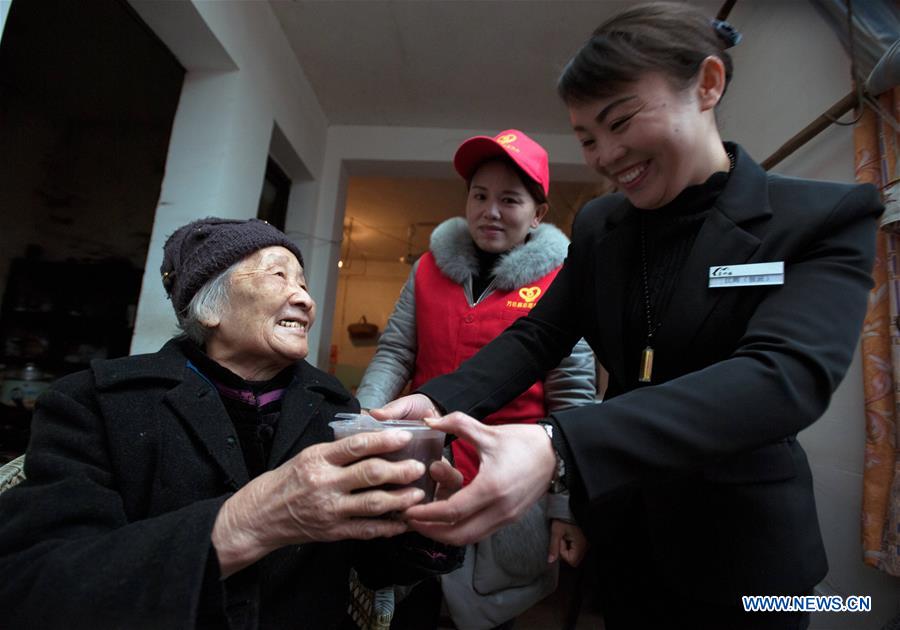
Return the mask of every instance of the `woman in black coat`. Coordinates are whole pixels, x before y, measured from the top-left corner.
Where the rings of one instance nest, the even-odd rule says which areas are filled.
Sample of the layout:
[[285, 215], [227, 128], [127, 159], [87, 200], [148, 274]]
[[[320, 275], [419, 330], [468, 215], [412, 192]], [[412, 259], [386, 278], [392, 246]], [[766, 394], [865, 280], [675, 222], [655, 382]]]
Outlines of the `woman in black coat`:
[[[306, 363], [307, 331], [315, 316], [315, 305], [307, 290], [299, 248], [266, 222], [205, 219], [180, 228], [166, 242], [162, 277], [185, 335], [170, 341], [158, 353], [94, 362], [89, 370], [62, 379], [38, 400], [26, 462], [27, 481], [0, 496], [0, 604], [3, 628], [336, 628], [346, 622], [350, 567], [371, 587], [414, 581], [458, 566], [459, 550], [432, 543], [411, 532], [390, 540], [353, 540], [395, 536], [407, 529], [401, 522], [376, 516], [409, 507], [422, 499], [422, 491], [411, 487], [387, 491], [373, 486], [408, 483], [425, 473], [422, 463], [410, 460], [392, 463], [376, 457], [402, 447], [411, 438], [407, 432], [383, 431], [334, 441], [328, 423], [337, 412], [359, 412], [358, 404], [337, 380]], [[431, 473], [450, 487], [458, 480], [448, 465], [434, 464]]]
[[570, 488], [573, 508], [594, 549], [606, 628], [805, 628], [810, 616], [802, 610], [774, 613], [744, 612], [741, 595], [806, 595], [826, 575], [827, 565], [817, 520], [810, 469], [795, 435], [822, 415], [853, 357], [866, 308], [880, 200], [874, 187], [807, 181], [767, 174], [739, 145], [721, 142], [714, 112], [732, 74], [727, 48], [740, 38], [730, 25], [710, 19], [688, 4], [659, 3], [631, 8], [600, 26], [563, 72], [558, 85], [587, 164], [616, 183], [620, 192], [590, 201], [576, 217], [568, 259], [540, 304], [454, 373], [428, 382], [419, 392], [385, 407], [390, 416], [426, 417], [457, 410], [480, 417], [498, 408], [560, 359], [582, 335], [610, 374], [605, 402], [555, 413], [541, 426], [487, 427], [458, 412], [432, 424], [478, 444], [482, 460], [480, 476], [448, 501], [410, 508], [406, 515], [420, 532], [456, 544], [477, 540], [518, 515], [550, 485]]

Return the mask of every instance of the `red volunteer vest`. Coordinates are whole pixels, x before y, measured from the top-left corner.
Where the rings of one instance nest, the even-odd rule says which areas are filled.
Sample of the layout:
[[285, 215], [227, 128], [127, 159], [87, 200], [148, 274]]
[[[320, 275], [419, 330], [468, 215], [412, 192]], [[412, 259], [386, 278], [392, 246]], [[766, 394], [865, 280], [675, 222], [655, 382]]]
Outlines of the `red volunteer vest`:
[[[475, 307], [469, 306], [463, 288], [443, 274], [438, 267], [430, 251], [420, 258], [415, 279], [415, 295], [417, 342], [416, 364], [412, 380], [412, 389], [417, 388], [432, 378], [452, 372], [498, 335], [517, 319], [527, 314], [545, 292], [559, 271], [558, 267], [536, 281], [510, 291], [495, 290]], [[533, 423], [547, 414], [542, 381], [537, 381], [525, 392], [498, 411], [482, 419], [487, 424]], [[475, 447], [458, 438], [452, 445], [456, 468], [464, 475], [464, 483], [468, 484], [478, 471], [479, 459]]]

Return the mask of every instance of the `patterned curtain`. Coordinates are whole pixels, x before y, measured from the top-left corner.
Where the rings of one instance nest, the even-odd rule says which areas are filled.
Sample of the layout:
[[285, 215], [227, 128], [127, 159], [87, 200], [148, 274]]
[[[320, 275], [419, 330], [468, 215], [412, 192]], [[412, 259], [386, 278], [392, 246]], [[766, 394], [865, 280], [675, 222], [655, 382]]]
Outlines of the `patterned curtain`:
[[[862, 338], [866, 424], [866, 438], [862, 516], [862, 540], [865, 563], [893, 575], [900, 576], [900, 445], [898, 441], [897, 420], [900, 416], [900, 291], [900, 179], [898, 175], [898, 135], [894, 128], [867, 106], [854, 131], [856, 180], [873, 184], [882, 190], [886, 210], [877, 239], [876, 263], [873, 273], [875, 285], [871, 293]], [[896, 119], [900, 113], [900, 87], [878, 97], [881, 107]]]

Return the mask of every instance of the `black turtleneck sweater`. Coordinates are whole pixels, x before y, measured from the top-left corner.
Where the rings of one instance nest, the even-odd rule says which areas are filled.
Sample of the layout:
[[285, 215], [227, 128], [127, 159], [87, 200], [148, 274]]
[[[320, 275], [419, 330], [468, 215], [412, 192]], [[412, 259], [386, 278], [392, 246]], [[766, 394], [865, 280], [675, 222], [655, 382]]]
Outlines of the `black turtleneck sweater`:
[[247, 381], [216, 362], [193, 342], [184, 339], [181, 344], [182, 350], [199, 372], [215, 386], [220, 385], [230, 389], [252, 392], [255, 402], [239, 400], [220, 393], [220, 398], [234, 426], [239, 439], [248, 473], [251, 479], [268, 470], [268, 461], [281, 409], [282, 401], [280, 397], [265, 404], [259, 405], [258, 397], [266, 393], [288, 387], [293, 377], [293, 366], [287, 367], [271, 379], [263, 381]]
[[493, 269], [499, 259], [503, 254], [490, 253], [482, 250], [476, 245], [475, 250], [478, 266], [477, 273], [473, 274], [472, 279], [472, 297], [473, 303], [477, 303], [482, 294], [489, 284], [493, 277]]
[[[705, 183], [687, 187], [669, 203], [659, 208], [648, 210], [631, 208], [638, 215], [639, 229], [625, 268], [630, 270], [626, 287], [623, 329], [624, 339], [626, 390], [647, 384], [638, 381], [642, 353], [648, 342], [647, 308], [642, 268], [646, 262], [651, 328], [656, 336], [666, 324], [666, 315], [683, 267], [690, 253], [700, 229], [715, 202], [727, 183], [730, 174], [716, 171]], [[645, 257], [642, 257], [641, 234], [643, 234]]]

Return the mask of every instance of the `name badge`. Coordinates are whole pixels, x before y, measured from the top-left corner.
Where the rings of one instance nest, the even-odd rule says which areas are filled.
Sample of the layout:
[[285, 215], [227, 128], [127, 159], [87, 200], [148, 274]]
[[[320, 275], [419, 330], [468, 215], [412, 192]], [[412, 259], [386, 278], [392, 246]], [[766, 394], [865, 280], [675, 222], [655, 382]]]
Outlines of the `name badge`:
[[709, 288], [748, 286], [784, 285], [784, 261], [764, 263], [710, 266], [709, 271]]

